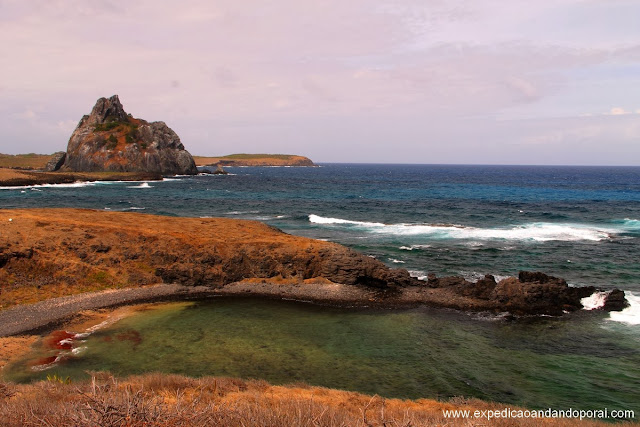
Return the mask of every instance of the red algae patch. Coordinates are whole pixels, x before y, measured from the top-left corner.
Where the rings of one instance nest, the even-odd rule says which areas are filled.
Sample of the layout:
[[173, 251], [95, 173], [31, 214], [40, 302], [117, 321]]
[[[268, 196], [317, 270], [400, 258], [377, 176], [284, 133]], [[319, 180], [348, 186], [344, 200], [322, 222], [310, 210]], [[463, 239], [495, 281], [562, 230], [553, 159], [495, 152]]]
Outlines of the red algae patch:
[[73, 349], [74, 340], [78, 334], [69, 332], [65, 330], [56, 330], [47, 336], [44, 341], [44, 345], [50, 349], [69, 350]]
[[31, 367], [36, 369], [41, 368], [48, 365], [52, 365], [54, 363], [58, 360], [58, 355], [53, 355], [55, 356], [49, 356], [37, 359], [36, 360], [32, 362]]
[[56, 330], [44, 337], [42, 344], [43, 350], [47, 352], [47, 356], [41, 357], [31, 361], [28, 365], [34, 370], [45, 370], [57, 363], [71, 358], [77, 350], [77, 343], [86, 335], [82, 334], [78, 334], [64, 330]]
[[135, 330], [130, 330], [123, 332], [116, 335], [116, 339], [119, 341], [129, 341], [133, 343], [134, 348], [140, 344], [141, 344], [142, 340], [142, 338], [139, 332]]
[[[31, 370], [40, 371], [46, 370], [75, 357], [85, 348], [86, 338], [95, 332], [111, 325], [126, 317], [139, 311], [149, 310], [150, 304], [131, 305], [114, 309], [84, 310], [77, 315], [61, 329], [55, 330], [43, 336], [39, 344], [34, 345], [40, 337], [36, 336], [0, 338], [0, 369], [27, 356], [26, 364]], [[131, 330], [119, 334], [113, 338], [119, 341], [131, 341], [135, 347], [143, 341], [139, 331]], [[104, 337], [110, 341], [112, 337]]]

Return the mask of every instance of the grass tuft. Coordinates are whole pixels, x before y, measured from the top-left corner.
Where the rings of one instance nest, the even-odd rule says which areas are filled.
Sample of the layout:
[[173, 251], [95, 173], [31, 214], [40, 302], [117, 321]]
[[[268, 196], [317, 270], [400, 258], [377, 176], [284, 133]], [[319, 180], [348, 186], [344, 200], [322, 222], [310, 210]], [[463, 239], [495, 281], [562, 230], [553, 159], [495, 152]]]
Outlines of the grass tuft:
[[485, 420], [449, 419], [443, 417], [443, 409], [464, 409], [475, 410], [502, 409], [502, 405], [473, 400], [456, 399], [454, 403], [429, 400], [404, 401], [303, 385], [271, 386], [267, 382], [215, 377], [192, 378], [176, 375], [150, 374], [119, 379], [108, 374], [93, 372], [90, 380], [72, 385], [58, 381], [44, 381], [27, 385], [0, 384], [0, 418], [5, 426], [39, 425], [56, 426], [258, 426], [360, 426], [465, 426], [480, 425], [533, 427], [542, 425], [587, 427], [608, 425], [600, 422], [569, 420], [540, 420], [496, 419], [489, 423]]

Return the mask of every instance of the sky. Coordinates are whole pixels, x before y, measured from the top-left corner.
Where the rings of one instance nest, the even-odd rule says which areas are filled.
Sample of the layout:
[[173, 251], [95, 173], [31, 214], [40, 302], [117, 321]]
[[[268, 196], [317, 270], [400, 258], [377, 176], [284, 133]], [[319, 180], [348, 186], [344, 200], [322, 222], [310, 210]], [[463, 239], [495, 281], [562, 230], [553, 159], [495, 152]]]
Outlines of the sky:
[[82, 115], [88, 114], [98, 98], [118, 94], [127, 112], [148, 121], [166, 121], [193, 155], [224, 155], [234, 153], [285, 153], [305, 155], [317, 162], [602, 165], [640, 165], [640, 1], [634, 0], [214, 0], [0, 0], [0, 153], [62, 152]]

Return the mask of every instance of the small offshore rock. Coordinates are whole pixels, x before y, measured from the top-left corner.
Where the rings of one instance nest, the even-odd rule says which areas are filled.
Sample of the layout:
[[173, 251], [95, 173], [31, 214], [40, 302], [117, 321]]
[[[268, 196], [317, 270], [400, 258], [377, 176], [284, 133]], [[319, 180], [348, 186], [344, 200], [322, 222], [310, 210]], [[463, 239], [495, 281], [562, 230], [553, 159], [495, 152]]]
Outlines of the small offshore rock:
[[53, 154], [51, 159], [46, 163], [44, 170], [46, 172], [51, 172], [56, 171], [60, 169], [64, 163], [66, 158], [66, 152], [61, 151]]

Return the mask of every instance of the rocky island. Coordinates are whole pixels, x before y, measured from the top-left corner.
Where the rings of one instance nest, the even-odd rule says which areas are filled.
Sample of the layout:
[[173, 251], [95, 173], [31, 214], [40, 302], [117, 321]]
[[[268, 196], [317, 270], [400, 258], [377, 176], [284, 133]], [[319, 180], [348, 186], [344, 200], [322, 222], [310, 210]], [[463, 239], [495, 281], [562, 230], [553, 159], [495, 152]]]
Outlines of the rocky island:
[[106, 171], [119, 172], [137, 172], [158, 173], [164, 175], [186, 174], [190, 175], [197, 174], [195, 162], [180, 140], [177, 134], [163, 122], [148, 122], [142, 119], [137, 119], [126, 113], [117, 95], [107, 98], [101, 98], [97, 101], [90, 114], [83, 116], [69, 140], [67, 150], [63, 158], [57, 160], [53, 168], [63, 171], [86, 172]]
[[78, 181], [121, 181], [161, 180], [165, 175], [194, 175], [198, 173], [195, 162], [180, 140], [177, 134], [163, 122], [148, 122], [142, 119], [138, 119], [126, 113], [117, 95], [107, 98], [101, 98], [97, 101], [90, 114], [83, 116], [69, 140], [67, 150], [48, 155], [0, 155], [0, 186], [22, 186], [71, 183]]

